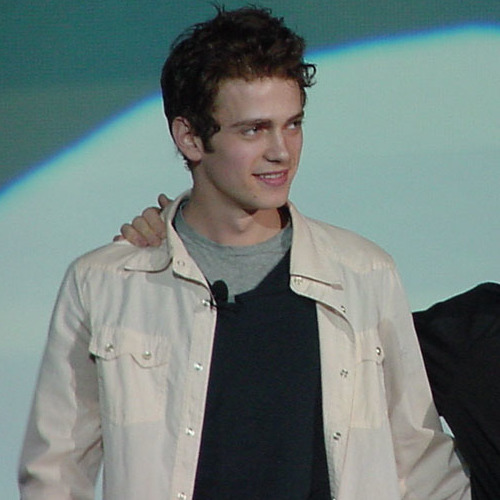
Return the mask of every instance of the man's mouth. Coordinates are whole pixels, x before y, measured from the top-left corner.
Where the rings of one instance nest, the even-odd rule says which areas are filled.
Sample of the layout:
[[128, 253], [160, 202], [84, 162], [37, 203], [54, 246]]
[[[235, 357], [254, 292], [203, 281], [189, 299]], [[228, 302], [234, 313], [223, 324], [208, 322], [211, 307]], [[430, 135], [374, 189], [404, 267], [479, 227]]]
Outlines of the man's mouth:
[[288, 170], [284, 170], [279, 172], [271, 172], [265, 173], [255, 174], [253, 175], [261, 181], [261, 182], [270, 187], [280, 187], [284, 185], [288, 182]]
[[279, 173], [274, 173], [258, 174], [258, 178], [259, 177], [266, 179], [278, 179], [285, 176], [286, 174], [286, 172], [277, 172]]

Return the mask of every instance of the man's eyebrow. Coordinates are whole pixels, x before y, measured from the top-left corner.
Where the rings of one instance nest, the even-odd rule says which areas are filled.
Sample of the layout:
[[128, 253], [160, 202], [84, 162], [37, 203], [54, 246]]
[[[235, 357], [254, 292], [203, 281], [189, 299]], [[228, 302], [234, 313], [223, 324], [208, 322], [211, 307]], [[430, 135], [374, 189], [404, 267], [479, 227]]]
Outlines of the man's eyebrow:
[[[259, 125], [262, 126], [269, 126], [273, 123], [271, 119], [263, 118], [256, 118], [254, 119], [242, 120], [234, 123], [230, 125], [230, 128], [237, 128], [243, 126]], [[300, 119], [303, 119], [305, 114], [303, 110], [295, 115], [294, 115], [287, 120], [286, 121], [287, 124]]]
[[269, 119], [260, 118], [256, 118], [254, 119], [242, 120], [234, 123], [229, 126], [232, 128], [237, 128], [243, 126], [260, 125], [267, 126], [271, 124], [273, 122]]
[[295, 121], [300, 120], [304, 118], [305, 113], [306, 112], [302, 111], [298, 113], [289, 118], [286, 122], [286, 123], [290, 123]]
[[291, 117], [288, 121], [288, 123], [298, 120], [300, 120], [304, 119], [305, 113], [303, 109], [302, 111]]

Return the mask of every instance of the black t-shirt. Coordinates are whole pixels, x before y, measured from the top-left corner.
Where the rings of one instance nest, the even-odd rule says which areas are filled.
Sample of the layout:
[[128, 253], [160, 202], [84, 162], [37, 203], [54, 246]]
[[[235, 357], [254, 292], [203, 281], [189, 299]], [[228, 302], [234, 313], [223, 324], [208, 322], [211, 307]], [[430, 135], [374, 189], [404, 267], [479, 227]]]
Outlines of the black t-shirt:
[[294, 294], [289, 287], [289, 252], [256, 289], [236, 296], [235, 304], [218, 303], [217, 320], [200, 454], [197, 473], [194, 498], [198, 500], [224, 499], [253, 500], [267, 499], [290, 500], [330, 500], [323, 431], [322, 417], [319, 343], [315, 301]]

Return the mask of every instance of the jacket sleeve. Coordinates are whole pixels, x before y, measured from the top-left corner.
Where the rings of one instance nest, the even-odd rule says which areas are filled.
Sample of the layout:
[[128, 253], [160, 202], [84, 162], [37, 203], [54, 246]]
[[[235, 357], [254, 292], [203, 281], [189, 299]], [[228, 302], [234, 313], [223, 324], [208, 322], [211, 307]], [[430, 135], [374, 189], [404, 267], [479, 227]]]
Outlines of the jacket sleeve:
[[102, 454], [96, 366], [88, 351], [90, 335], [86, 312], [83, 305], [81, 289], [77, 276], [77, 268], [74, 263], [68, 271], [61, 287], [52, 318], [47, 342], [42, 362], [20, 461], [19, 476], [19, 486], [22, 500], [82, 500], [93, 499], [96, 479], [101, 462]]
[[379, 331], [386, 355], [384, 362], [384, 377], [390, 421], [402, 497], [406, 500], [461, 500], [470, 499], [470, 484], [455, 452], [452, 439], [443, 432], [433, 401], [411, 316], [398, 274], [394, 269], [384, 274], [383, 293]]

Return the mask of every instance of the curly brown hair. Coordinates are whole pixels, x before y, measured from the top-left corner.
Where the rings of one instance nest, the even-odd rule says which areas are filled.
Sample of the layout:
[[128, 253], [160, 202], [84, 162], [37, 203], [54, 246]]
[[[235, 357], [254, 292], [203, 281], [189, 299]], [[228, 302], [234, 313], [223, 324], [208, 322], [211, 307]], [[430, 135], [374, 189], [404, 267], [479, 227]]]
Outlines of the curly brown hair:
[[201, 139], [206, 150], [211, 151], [210, 138], [219, 130], [219, 126], [213, 117], [214, 104], [220, 85], [224, 80], [237, 78], [249, 81], [257, 78], [278, 77], [296, 81], [300, 89], [304, 106], [306, 101], [306, 89], [314, 84], [316, 69], [315, 65], [304, 62], [305, 40], [285, 26], [283, 19], [272, 16], [270, 10], [251, 6], [226, 12], [223, 7], [217, 7], [217, 14], [213, 19], [193, 26], [185, 31], [173, 42], [170, 53], [163, 67], [161, 81], [164, 109], [170, 130], [174, 119], [180, 116], [187, 119], [194, 131]]

